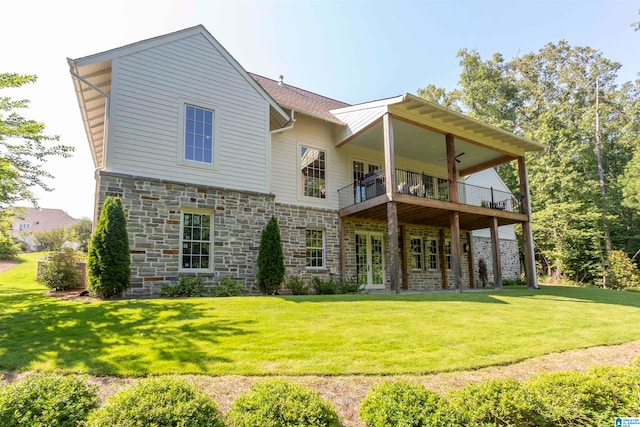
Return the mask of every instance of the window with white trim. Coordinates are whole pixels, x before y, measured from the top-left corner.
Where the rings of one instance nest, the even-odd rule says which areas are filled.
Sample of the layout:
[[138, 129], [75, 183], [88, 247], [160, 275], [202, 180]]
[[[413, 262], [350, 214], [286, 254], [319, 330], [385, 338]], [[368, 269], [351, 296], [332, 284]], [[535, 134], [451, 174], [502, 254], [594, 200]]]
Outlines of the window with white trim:
[[452, 269], [452, 253], [451, 240], [447, 239], [445, 242], [445, 259], [447, 271]]
[[438, 243], [436, 239], [428, 239], [426, 242], [426, 250], [428, 258], [427, 263], [427, 268], [433, 270], [438, 269]]
[[300, 164], [302, 187], [302, 196], [326, 199], [326, 151], [304, 146], [300, 146]]
[[410, 261], [411, 269], [416, 270], [422, 270], [423, 259], [422, 244], [422, 238], [411, 238], [410, 241], [411, 254]]
[[181, 233], [180, 268], [182, 271], [207, 272], [212, 270], [212, 255], [211, 251], [212, 245], [212, 215], [209, 213], [183, 211], [181, 221]]
[[324, 234], [323, 230], [317, 229], [305, 229], [306, 239], [306, 267], [311, 268], [324, 268], [325, 265], [324, 260]]
[[213, 164], [214, 111], [187, 104], [185, 105], [184, 128], [184, 149], [183, 153], [185, 161], [191, 161], [206, 164]]

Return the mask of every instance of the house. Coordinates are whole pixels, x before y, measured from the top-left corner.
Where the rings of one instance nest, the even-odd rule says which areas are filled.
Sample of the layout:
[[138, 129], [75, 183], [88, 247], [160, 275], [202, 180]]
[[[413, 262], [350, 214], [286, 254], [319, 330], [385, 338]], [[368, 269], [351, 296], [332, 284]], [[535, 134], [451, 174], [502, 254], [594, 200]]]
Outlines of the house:
[[11, 233], [13, 237], [23, 242], [25, 249], [29, 251], [37, 251], [41, 249], [33, 235], [33, 233], [61, 228], [68, 228], [80, 220], [74, 219], [61, 209], [33, 208], [24, 207], [14, 209], [14, 213], [10, 227]]
[[[288, 275], [356, 280], [369, 289], [412, 290], [475, 288], [478, 262], [471, 231], [489, 228], [491, 266], [496, 284], [500, 286], [502, 266], [498, 226], [523, 224], [526, 279], [531, 287], [536, 285], [525, 153], [544, 150], [544, 146], [431, 103], [411, 94], [350, 105], [274, 80], [248, 73], [201, 25], [68, 62], [96, 169], [96, 215], [107, 196], [120, 196], [126, 209], [132, 267], [132, 295], [157, 295], [162, 284], [175, 282], [181, 274], [199, 274], [211, 284], [224, 275], [243, 281], [256, 290], [256, 261], [261, 231], [273, 214], [278, 218]], [[484, 171], [508, 161], [517, 161], [520, 179], [520, 195], [465, 180], [467, 176]]]

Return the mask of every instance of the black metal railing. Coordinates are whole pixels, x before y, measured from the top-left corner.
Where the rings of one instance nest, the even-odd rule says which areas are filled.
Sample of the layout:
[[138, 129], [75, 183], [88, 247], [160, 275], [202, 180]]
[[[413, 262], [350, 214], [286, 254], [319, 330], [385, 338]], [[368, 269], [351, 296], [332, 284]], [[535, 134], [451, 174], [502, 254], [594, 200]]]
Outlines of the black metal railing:
[[[469, 205], [520, 213], [522, 212], [522, 206], [521, 199], [513, 194], [489, 187], [482, 187], [458, 181], [458, 203]], [[405, 194], [418, 197], [449, 201], [448, 179], [399, 169], [396, 169], [396, 182], [394, 191], [401, 194]], [[362, 180], [344, 187], [338, 190], [339, 198], [339, 207], [344, 208], [368, 200], [386, 193], [385, 171], [376, 171], [365, 176]]]

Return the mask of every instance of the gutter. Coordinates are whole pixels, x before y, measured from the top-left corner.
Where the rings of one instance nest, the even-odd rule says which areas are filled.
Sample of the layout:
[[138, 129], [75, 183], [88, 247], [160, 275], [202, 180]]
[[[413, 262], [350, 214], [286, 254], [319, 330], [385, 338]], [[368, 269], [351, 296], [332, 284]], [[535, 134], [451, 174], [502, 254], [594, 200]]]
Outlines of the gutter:
[[[105, 114], [104, 121], [103, 142], [102, 165], [101, 167], [97, 167], [95, 172], [105, 169], [106, 163], [107, 144], [108, 138], [109, 119], [110, 99], [110, 95], [91, 82], [79, 75], [76, 71], [77, 66], [74, 60], [68, 58], [69, 70], [72, 77], [90, 87], [105, 97]], [[86, 110], [84, 105], [81, 106], [84, 111], [84, 115], [86, 119], [87, 128], [90, 130], [88, 119], [88, 114], [86, 114]], [[82, 94], [82, 88], [79, 87], [80, 94]]]
[[292, 108], [290, 116], [291, 118], [284, 127], [275, 130], [270, 132], [272, 135], [275, 134], [290, 130], [293, 128], [296, 120], [295, 117], [295, 112]]

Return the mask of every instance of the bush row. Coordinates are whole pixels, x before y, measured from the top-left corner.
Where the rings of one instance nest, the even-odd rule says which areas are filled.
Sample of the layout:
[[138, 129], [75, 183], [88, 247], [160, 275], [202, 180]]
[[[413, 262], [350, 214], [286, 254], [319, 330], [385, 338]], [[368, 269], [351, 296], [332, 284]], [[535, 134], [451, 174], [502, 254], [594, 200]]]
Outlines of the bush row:
[[617, 417], [640, 417], [640, 367], [622, 368], [602, 367], [583, 373], [572, 372], [543, 374], [523, 383], [512, 379], [497, 379], [475, 384], [471, 384], [442, 396], [427, 389], [422, 385], [404, 381], [383, 383], [373, 388], [362, 403], [360, 417], [369, 427], [394, 426], [410, 427], [415, 426], [507, 426], [530, 427], [573, 426], [613, 426]]
[[[20, 382], [0, 387], [0, 426], [7, 427], [29, 426], [94, 427], [141, 427], [149, 426], [162, 427], [168, 426], [195, 427], [222, 427], [226, 425], [213, 400], [193, 385], [181, 379], [170, 377], [154, 377], [142, 380], [114, 394], [100, 408], [96, 385], [88, 385], [86, 378], [53, 374], [39, 374], [28, 377]], [[272, 380], [257, 385], [247, 393], [237, 397], [226, 416], [229, 425], [237, 427], [320, 426], [340, 427], [339, 416], [333, 406], [319, 397], [316, 392], [300, 385], [279, 380]]]
[[[114, 426], [206, 426], [221, 427], [228, 425], [237, 427], [340, 426], [339, 416], [333, 405], [320, 398], [316, 392], [297, 384], [280, 380], [270, 380], [257, 385], [234, 401], [225, 420], [210, 397], [186, 381], [171, 376], [143, 379], [111, 396], [100, 407], [96, 387], [88, 384], [84, 377], [38, 374], [17, 383], [0, 387], [0, 426], [84, 426], [91, 427]], [[575, 426], [612, 426], [616, 417], [636, 417], [640, 415], [640, 367], [632, 366], [624, 368], [601, 367], [582, 374], [573, 372], [544, 374], [523, 382], [507, 379], [498, 379], [470, 385], [444, 395], [434, 392], [419, 384], [406, 381], [385, 382], [373, 387], [361, 404], [360, 417], [369, 427], [396, 426], [409, 427], [416, 426], [516, 426], [520, 427]]]
[[[361, 289], [361, 285], [351, 281], [335, 280], [332, 278], [327, 280], [323, 280], [315, 276], [311, 281], [311, 287], [317, 295], [345, 294], [352, 293], [359, 293]], [[301, 277], [293, 276], [287, 279], [286, 286], [291, 292], [292, 295], [309, 295], [310, 287]]]
[[247, 291], [245, 287], [241, 282], [232, 280], [228, 277], [221, 277], [216, 284], [211, 290], [206, 287], [201, 276], [180, 276], [178, 281], [174, 284], [167, 284], [161, 285], [161, 296], [174, 297], [202, 297], [210, 295], [216, 297], [220, 297], [239, 296], [245, 294]]

